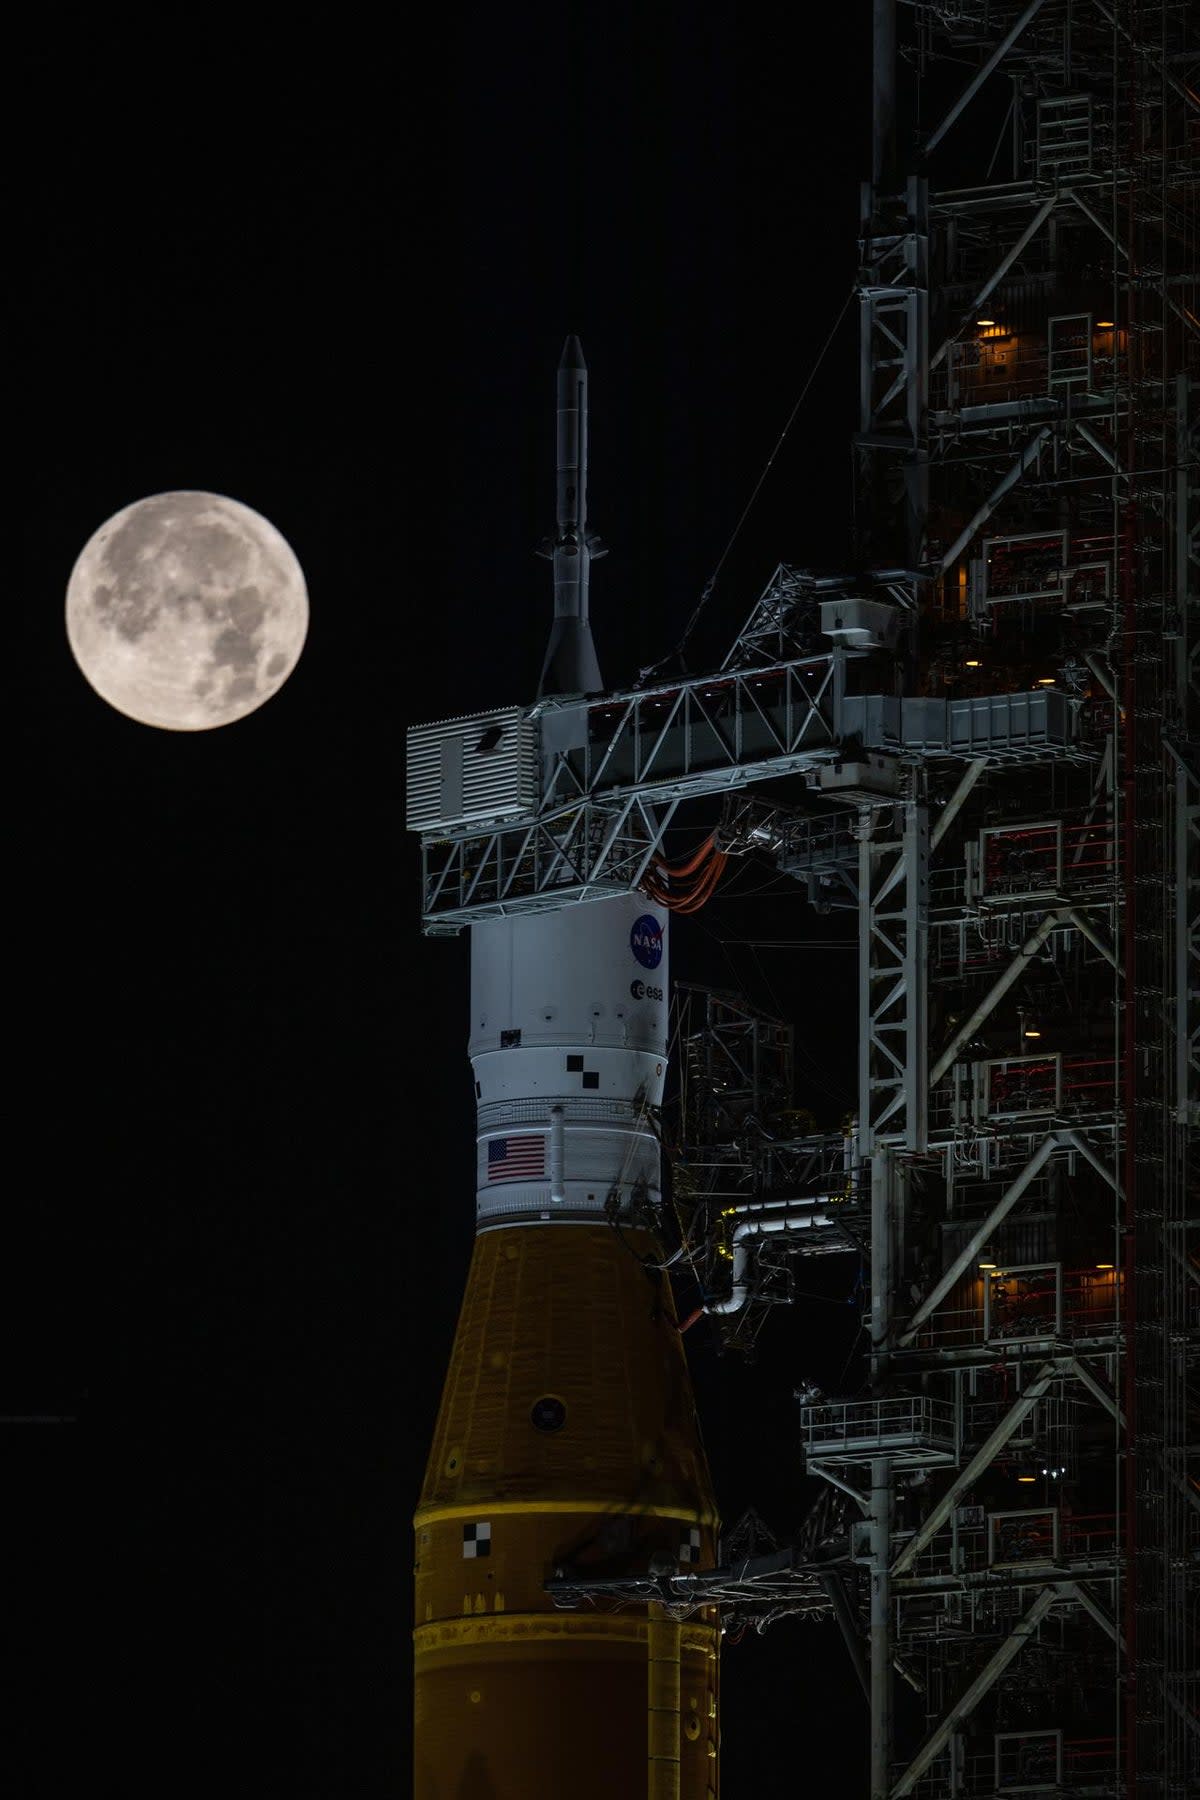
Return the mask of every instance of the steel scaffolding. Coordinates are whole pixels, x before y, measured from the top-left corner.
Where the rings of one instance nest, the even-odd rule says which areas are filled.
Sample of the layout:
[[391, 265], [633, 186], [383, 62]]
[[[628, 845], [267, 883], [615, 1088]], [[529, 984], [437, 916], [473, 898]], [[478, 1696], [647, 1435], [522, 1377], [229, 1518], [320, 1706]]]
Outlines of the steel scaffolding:
[[[859, 1098], [843, 1135], [817, 1132], [791, 1112], [790, 1029], [727, 995], [681, 994], [675, 1019], [684, 1093], [673, 1163], [681, 1239], [710, 1313], [731, 1346], [752, 1345], [771, 1306], [789, 1301], [796, 1259], [849, 1250], [869, 1259], [869, 1366], [863, 1393], [804, 1398], [797, 1425], [822, 1497], [794, 1546], [727, 1543], [719, 1569], [608, 1582], [613, 1604], [639, 1596], [678, 1614], [715, 1602], [740, 1629], [796, 1610], [836, 1619], [871, 1710], [871, 1800], [1045, 1793], [1170, 1800], [1200, 1793], [1200, 1220], [1191, 1158], [1200, 1111], [1197, 951], [1200, 904], [1200, 666], [1195, 577], [1200, 564], [1197, 25], [1185, 0], [875, 0], [874, 137], [861, 217], [859, 416], [853, 573], [820, 576], [781, 564], [717, 674], [426, 728], [409, 817], [424, 836], [426, 930], [453, 931], [480, 915], [582, 902], [644, 881], [680, 804], [721, 797], [718, 848], [772, 859], [816, 908], [855, 907], [859, 924]], [[462, 785], [483, 749], [496, 758], [474, 810]], [[564, 1606], [586, 1593], [567, 1569], [553, 1586]], [[764, 785], [788, 777], [786, 805]]]
[[[1169, 5], [915, 5], [899, 60], [892, 7], [876, 4], [876, 180], [864, 198], [859, 475], [864, 557], [908, 561], [911, 615], [906, 684], [1062, 686], [1074, 696], [1094, 769], [983, 767], [953, 819], [945, 806], [925, 847], [921, 766], [913, 769], [904, 832], [862, 868], [860, 1149], [871, 1168], [873, 1389], [952, 1393], [959, 1438], [957, 1469], [905, 1494], [900, 1457], [857, 1460], [873, 1526], [862, 1610], [872, 1646], [872, 1795], [1044, 1792], [1180, 1796], [1200, 1790], [1197, 1690], [1197, 1222], [1186, 1169], [1195, 1114], [1196, 666], [1189, 584], [1196, 534], [1196, 97], [1188, 85], [1187, 9]], [[919, 1674], [926, 1723], [920, 1743], [898, 1742], [889, 1693], [895, 1656]], [[942, 187], [982, 157], [970, 116], [1007, 79], [1011, 94], [981, 184]], [[810, 1466], [823, 1466], [829, 1446], [810, 1441]], [[923, 1168], [920, 1197], [902, 1177]]]

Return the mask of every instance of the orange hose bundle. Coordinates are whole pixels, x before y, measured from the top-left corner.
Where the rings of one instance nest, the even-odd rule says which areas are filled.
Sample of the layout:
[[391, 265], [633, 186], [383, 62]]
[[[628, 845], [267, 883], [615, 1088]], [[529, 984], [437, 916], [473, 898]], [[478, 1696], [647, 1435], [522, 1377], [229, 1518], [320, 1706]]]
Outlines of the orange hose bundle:
[[[715, 835], [710, 835], [691, 856], [676, 864], [659, 861], [643, 883], [649, 898], [670, 911], [681, 914], [693, 913], [705, 904], [715, 890], [727, 861], [726, 853], [716, 848]], [[680, 888], [677, 884], [686, 882], [690, 885]]]

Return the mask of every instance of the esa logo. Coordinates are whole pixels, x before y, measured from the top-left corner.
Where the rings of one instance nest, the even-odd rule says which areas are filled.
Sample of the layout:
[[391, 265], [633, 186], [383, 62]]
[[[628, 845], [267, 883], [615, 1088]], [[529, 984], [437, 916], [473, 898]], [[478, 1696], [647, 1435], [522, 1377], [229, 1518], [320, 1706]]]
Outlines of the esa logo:
[[661, 987], [647, 984], [636, 978], [631, 984], [630, 993], [635, 1000], [647, 999], [661, 1001], [663, 997], [663, 991]]
[[641, 966], [650, 969], [657, 968], [663, 957], [663, 926], [651, 915], [640, 915], [632, 926], [630, 941], [632, 953]]

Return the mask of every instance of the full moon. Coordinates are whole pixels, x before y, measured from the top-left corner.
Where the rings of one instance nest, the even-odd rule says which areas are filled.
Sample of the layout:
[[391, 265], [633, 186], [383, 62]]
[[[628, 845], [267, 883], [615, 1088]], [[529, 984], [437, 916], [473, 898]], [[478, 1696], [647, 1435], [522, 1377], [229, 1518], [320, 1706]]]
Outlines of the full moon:
[[265, 518], [236, 500], [202, 491], [178, 491], [149, 496], [120, 510], [94, 533], [76, 561], [67, 588], [66, 619], [70, 648], [85, 678], [106, 702], [130, 719], [164, 729], [196, 732], [228, 724], [252, 712], [278, 691], [297, 663], [306, 636], [309, 607], [303, 571], [289, 544]]

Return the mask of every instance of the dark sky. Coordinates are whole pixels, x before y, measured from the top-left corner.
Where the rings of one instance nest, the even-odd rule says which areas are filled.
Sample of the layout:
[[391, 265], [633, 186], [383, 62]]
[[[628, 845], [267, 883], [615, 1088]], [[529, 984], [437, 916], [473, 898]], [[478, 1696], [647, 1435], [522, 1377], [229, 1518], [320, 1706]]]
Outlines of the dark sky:
[[[553, 374], [564, 334], [580, 333], [592, 373], [590, 518], [612, 550], [592, 578], [596, 643], [611, 686], [670, 651], [723, 550], [853, 278], [868, 85], [866, 0], [829, 10], [618, 4], [443, 9], [437, 18], [324, 12], [275, 34], [210, 14], [154, 31], [71, 20], [23, 47], [19, 325], [8, 351], [23, 403], [14, 429], [26, 550], [10, 839], [13, 1066], [0, 1380], [7, 1415], [71, 1415], [76, 1423], [10, 1425], [3, 1440], [21, 1504], [13, 1537], [36, 1599], [17, 1635], [27, 1679], [24, 1793], [57, 1795], [80, 1753], [125, 1797], [206, 1791], [391, 1797], [408, 1788], [410, 1521], [469, 1255], [473, 1203], [464, 944], [420, 939], [415, 849], [402, 832], [405, 724], [533, 697], [550, 609], [549, 567], [531, 553], [553, 523]], [[309, 582], [313, 620], [303, 660], [280, 696], [232, 729], [176, 736], [133, 724], [104, 706], [74, 669], [63, 631], [64, 588], [76, 554], [106, 517], [138, 497], [178, 486], [227, 492], [267, 515], [295, 547]], [[735, 548], [694, 644], [693, 667], [718, 660], [777, 561], [837, 565], [846, 545], [855, 352], [847, 321]], [[862, 1737], [839, 1642], [786, 1627], [728, 1658], [725, 1798], [793, 1792], [799, 1769]], [[786, 1532], [802, 1498], [784, 1395], [804, 1356], [827, 1378], [854, 1339], [845, 1311], [827, 1299], [757, 1387], [697, 1343], [697, 1382], [726, 1514], [753, 1500]], [[719, 944], [751, 935], [752, 902], [729, 899], [675, 941], [675, 974], [730, 983], [796, 1010], [810, 1059], [801, 1097], [833, 1125], [849, 1102], [846, 1036], [831, 1020], [854, 1005], [851, 957], [804, 965]]]

